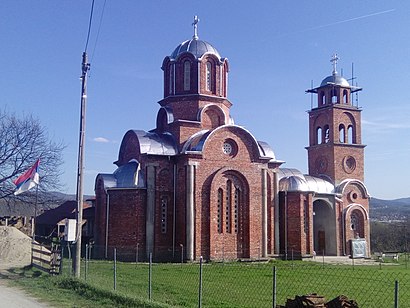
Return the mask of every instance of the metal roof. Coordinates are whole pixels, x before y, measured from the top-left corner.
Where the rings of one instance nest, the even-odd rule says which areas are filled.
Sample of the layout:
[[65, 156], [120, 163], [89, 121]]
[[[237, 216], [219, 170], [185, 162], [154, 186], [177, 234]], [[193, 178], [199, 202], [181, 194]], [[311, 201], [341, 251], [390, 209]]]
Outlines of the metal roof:
[[325, 78], [321, 83], [320, 87], [322, 87], [328, 85], [328, 84], [341, 86], [346, 87], [350, 87], [350, 85], [347, 80], [343, 77], [337, 74], [332, 74], [332, 75]]
[[343, 194], [346, 187], [350, 184], [355, 184], [363, 188], [364, 194], [368, 197], [370, 197], [368, 190], [365, 184], [361, 181], [357, 179], [344, 179], [336, 188], [336, 192], [340, 194]]
[[281, 191], [289, 191], [312, 192], [326, 194], [333, 194], [335, 191], [334, 185], [330, 182], [324, 179], [307, 175], [303, 175], [298, 169], [283, 168], [278, 169], [279, 189]]
[[188, 52], [192, 54], [197, 59], [201, 58], [204, 54], [209, 53], [216, 55], [218, 59], [222, 59], [218, 51], [209, 43], [205, 41], [193, 38], [194, 39], [187, 40], [178, 45], [172, 53], [170, 57], [172, 59], [176, 59], [183, 53]]
[[135, 160], [131, 160], [131, 161], [119, 167], [115, 170], [113, 174], [99, 174], [98, 176], [102, 178], [105, 189], [114, 188], [145, 188], [145, 177], [143, 172], [140, 168], [140, 164]]
[[173, 136], [169, 133], [161, 133], [161, 134], [153, 132], [148, 132], [141, 130], [132, 130], [138, 139], [140, 146], [140, 154], [164, 155], [169, 156], [177, 155], [178, 153], [176, 142]]

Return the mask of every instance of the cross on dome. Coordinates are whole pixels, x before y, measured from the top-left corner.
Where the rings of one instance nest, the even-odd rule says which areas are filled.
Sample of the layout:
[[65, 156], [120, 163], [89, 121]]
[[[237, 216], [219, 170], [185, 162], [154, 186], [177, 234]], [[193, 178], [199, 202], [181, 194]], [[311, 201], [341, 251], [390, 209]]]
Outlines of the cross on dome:
[[194, 22], [192, 24], [194, 27], [194, 32], [193, 39], [196, 40], [198, 39], [198, 27], [197, 25], [199, 21], [199, 19], [197, 15], [195, 15], [194, 18]]
[[335, 75], [337, 74], [336, 65], [337, 67], [337, 62], [339, 59], [339, 58], [336, 53], [334, 54], [333, 55], [330, 61], [330, 63], [331, 61], [333, 66], [333, 70], [332, 74]]

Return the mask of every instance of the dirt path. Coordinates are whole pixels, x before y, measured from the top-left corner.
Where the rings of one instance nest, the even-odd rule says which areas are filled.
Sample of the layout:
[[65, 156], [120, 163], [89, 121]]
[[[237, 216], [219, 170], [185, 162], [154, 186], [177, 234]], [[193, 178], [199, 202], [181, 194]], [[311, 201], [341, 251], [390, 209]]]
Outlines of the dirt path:
[[21, 290], [7, 286], [5, 279], [0, 279], [0, 307], [3, 308], [24, 308], [28, 307], [33, 308], [40, 308], [51, 307], [46, 304], [41, 303], [28, 295]]
[[46, 304], [40, 302], [16, 287], [9, 286], [8, 281], [17, 278], [15, 273], [9, 269], [16, 268], [21, 268], [31, 263], [31, 238], [21, 232], [13, 227], [0, 226], [0, 308], [19, 308], [32, 307], [36, 308], [47, 307], [51, 307]]

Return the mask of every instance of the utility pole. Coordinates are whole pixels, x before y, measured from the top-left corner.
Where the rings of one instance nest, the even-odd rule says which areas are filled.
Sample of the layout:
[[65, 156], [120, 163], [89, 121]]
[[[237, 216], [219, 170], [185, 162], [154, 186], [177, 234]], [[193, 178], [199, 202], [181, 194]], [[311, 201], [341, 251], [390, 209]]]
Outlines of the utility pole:
[[90, 67], [87, 57], [87, 53], [84, 51], [82, 55], [82, 73], [81, 78], [82, 82], [81, 99], [80, 122], [79, 146], [78, 157], [77, 187], [76, 198], [77, 202], [76, 223], [77, 227], [76, 230], [76, 245], [75, 256], [73, 260], [73, 271], [76, 278], [80, 278], [81, 258], [81, 245], [83, 206], [83, 182], [84, 160], [85, 127], [86, 121], [87, 80], [87, 74]]

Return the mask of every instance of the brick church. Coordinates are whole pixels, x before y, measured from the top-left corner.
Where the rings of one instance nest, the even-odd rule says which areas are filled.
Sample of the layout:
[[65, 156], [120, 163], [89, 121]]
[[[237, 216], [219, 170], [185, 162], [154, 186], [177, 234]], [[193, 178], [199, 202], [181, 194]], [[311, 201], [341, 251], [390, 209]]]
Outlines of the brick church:
[[333, 72], [317, 87], [306, 91], [317, 96], [317, 102], [309, 112], [308, 176], [295, 169], [280, 167], [285, 162], [276, 158], [273, 150], [266, 142], [260, 141], [248, 130], [235, 123], [230, 115], [232, 104], [227, 98], [229, 63], [211, 44], [198, 38], [196, 18], [193, 38], [181, 43], [162, 62], [164, 84], [163, 97], [159, 104], [155, 128], [149, 131], [131, 129], [124, 135], [115, 164], [118, 168], [111, 174], [98, 174], [95, 183], [96, 202], [95, 243], [100, 249], [101, 256], [111, 257], [113, 248], [139, 252], [146, 259], [151, 252], [154, 260], [179, 260], [196, 261], [201, 255], [205, 260], [250, 259], [284, 256], [310, 257], [316, 254], [339, 256], [353, 254], [352, 247], [358, 256], [367, 256], [369, 252], [369, 195], [364, 184], [364, 146], [361, 142], [361, 109], [352, 102], [352, 93], [362, 89], [353, 86], [336, 71], [337, 56], [333, 58]]

